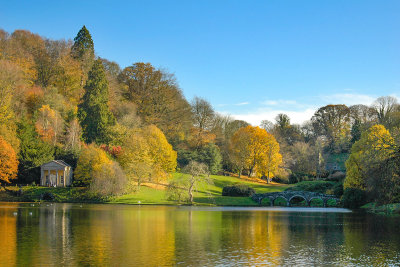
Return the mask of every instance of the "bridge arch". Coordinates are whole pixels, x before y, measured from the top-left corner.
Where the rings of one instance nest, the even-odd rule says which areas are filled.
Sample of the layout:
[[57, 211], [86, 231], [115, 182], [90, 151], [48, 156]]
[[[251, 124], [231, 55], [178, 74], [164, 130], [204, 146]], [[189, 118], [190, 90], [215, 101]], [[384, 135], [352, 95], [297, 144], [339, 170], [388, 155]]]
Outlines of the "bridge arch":
[[273, 202], [273, 206], [276, 206], [276, 200], [281, 199], [285, 200], [286, 204], [286, 206], [290, 206], [290, 204], [289, 200], [285, 197], [281, 195], [279, 195], [274, 198], [272, 204]]
[[291, 196], [288, 201], [289, 201], [290, 207], [292, 204], [292, 200], [295, 198], [300, 198], [305, 200], [306, 204], [306, 206], [309, 206], [310, 205], [310, 201], [303, 195], [298, 194]]

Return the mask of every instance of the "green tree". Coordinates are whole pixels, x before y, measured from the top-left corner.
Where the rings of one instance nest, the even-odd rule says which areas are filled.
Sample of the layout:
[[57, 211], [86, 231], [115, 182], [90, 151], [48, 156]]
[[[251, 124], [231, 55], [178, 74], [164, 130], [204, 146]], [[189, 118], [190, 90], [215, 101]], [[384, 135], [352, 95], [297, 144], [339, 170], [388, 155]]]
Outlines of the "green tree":
[[109, 108], [108, 101], [108, 84], [102, 62], [100, 60], [96, 60], [89, 74], [88, 79], [84, 88], [86, 90], [82, 100], [82, 103], [78, 105], [78, 115], [82, 128], [84, 140], [88, 143], [96, 142], [97, 143], [106, 143], [110, 142], [111, 138], [109, 135], [110, 129], [115, 123], [115, 119]]
[[22, 120], [18, 125], [17, 135], [20, 140], [19, 162], [18, 181], [24, 183], [30, 183], [34, 181], [38, 181], [40, 177], [40, 170], [39, 166], [53, 159], [54, 151], [54, 147], [47, 143], [42, 141], [39, 137], [33, 125], [29, 123], [25, 120]]
[[94, 59], [94, 46], [92, 38], [89, 32], [85, 26], [83, 26], [74, 39], [74, 43], [71, 49], [71, 56], [80, 62], [81, 72], [80, 86], [82, 87], [86, 78], [86, 74], [90, 69], [93, 63]]
[[94, 44], [91, 35], [87, 29], [84, 25], [80, 30], [77, 35], [74, 39], [74, 43], [71, 49], [72, 56], [76, 59], [82, 59], [87, 56], [94, 58]]
[[222, 157], [219, 148], [215, 144], [211, 143], [209, 143], [209, 144], [201, 148], [198, 152], [197, 158], [196, 160], [207, 165], [209, 170], [211, 174], [217, 174], [217, 172], [221, 170], [221, 165]]

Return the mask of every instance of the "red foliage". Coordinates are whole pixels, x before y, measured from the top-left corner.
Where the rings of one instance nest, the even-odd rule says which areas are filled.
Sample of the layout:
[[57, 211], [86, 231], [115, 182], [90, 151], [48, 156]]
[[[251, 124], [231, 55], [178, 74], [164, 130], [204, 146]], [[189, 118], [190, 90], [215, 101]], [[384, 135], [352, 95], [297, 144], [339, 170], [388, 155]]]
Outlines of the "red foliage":
[[115, 158], [116, 158], [122, 153], [122, 149], [121, 146], [111, 146], [103, 144], [99, 146], [101, 147], [100, 148], [107, 152], [110, 155]]

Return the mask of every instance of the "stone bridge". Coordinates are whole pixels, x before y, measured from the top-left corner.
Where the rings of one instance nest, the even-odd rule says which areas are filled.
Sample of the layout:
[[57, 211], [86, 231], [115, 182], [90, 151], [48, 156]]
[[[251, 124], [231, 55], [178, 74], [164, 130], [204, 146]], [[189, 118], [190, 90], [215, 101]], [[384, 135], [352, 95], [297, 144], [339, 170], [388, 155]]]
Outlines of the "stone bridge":
[[328, 199], [334, 199], [338, 204], [341, 200], [334, 195], [328, 195], [320, 193], [303, 191], [284, 191], [282, 192], [277, 192], [258, 194], [254, 194], [251, 196], [252, 200], [260, 204], [261, 205], [263, 199], [268, 198], [270, 199], [271, 206], [273, 206], [275, 201], [278, 197], [280, 197], [286, 200], [288, 208], [289, 207], [291, 206], [291, 202], [295, 197], [302, 198], [306, 201], [308, 207], [309, 205], [310, 207], [311, 200], [316, 199], [321, 199], [323, 202], [323, 206], [326, 207]]

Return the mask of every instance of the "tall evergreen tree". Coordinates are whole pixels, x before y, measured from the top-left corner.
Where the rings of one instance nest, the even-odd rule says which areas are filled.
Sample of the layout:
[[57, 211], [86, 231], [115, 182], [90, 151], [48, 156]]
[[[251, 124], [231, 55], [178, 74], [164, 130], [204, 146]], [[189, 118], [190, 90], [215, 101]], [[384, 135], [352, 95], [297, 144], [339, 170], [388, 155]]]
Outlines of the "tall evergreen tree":
[[115, 123], [115, 119], [109, 108], [108, 99], [109, 94], [108, 87], [108, 82], [106, 78], [105, 71], [101, 60], [96, 60], [94, 63], [92, 68], [88, 75], [88, 78], [84, 87], [85, 92], [81, 104], [78, 105], [78, 117], [82, 127], [84, 140], [88, 143], [94, 142], [99, 144], [104, 143], [109, 143], [111, 138], [109, 134], [111, 125], [112, 127]]
[[75, 59], [78, 59], [82, 60], [85, 56], [88, 56], [92, 58], [94, 57], [94, 44], [91, 36], [85, 25], [80, 29], [80, 30], [77, 35], [74, 39], [74, 43], [71, 49], [72, 55]]
[[80, 62], [81, 73], [80, 82], [80, 86], [83, 86], [87, 77], [87, 72], [91, 69], [94, 59], [94, 46], [92, 38], [89, 32], [85, 26], [83, 26], [74, 39], [74, 43], [71, 49], [71, 56]]

